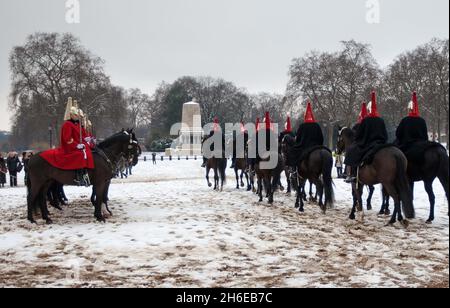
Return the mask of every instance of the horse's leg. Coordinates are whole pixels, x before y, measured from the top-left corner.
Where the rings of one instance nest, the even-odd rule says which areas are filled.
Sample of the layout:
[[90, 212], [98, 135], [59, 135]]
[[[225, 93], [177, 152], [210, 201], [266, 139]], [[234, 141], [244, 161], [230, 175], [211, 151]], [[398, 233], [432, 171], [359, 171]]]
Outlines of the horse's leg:
[[96, 201], [94, 215], [98, 222], [106, 222], [102, 212], [102, 205], [104, 201], [104, 194], [106, 186], [106, 183], [102, 182], [99, 182], [95, 184], [96, 188]]
[[93, 186], [92, 191], [91, 197], [90, 200], [93, 206], [95, 207], [96, 197], [96, 191], [95, 186]]
[[318, 193], [319, 201], [319, 206], [324, 214], [326, 214], [326, 204], [324, 204], [323, 199], [324, 187], [321, 181], [319, 179], [316, 184], [316, 193]]
[[263, 200], [263, 188], [262, 179], [259, 175], [257, 181], [258, 188], [257, 189], [259, 197], [259, 202], [262, 202]]
[[214, 190], [218, 190], [219, 188], [219, 179], [218, 170], [216, 166], [214, 169], [214, 182], [215, 182], [214, 186]]
[[356, 183], [352, 183], [352, 191], [353, 203], [351, 212], [349, 216], [349, 219], [354, 220], [356, 219], [356, 211], [358, 200], [357, 194]]
[[[448, 216], [450, 213], [449, 192], [449, 176], [448, 165], [447, 163], [447, 168], [440, 168], [438, 175], [438, 178], [443, 187], [444, 190], [447, 198], [448, 208]], [[448, 157], [447, 157], [443, 159], [445, 160], [443, 161], [447, 160], [446, 162], [448, 163]]]
[[240, 183], [241, 187], [245, 187], [245, 183], [243, 182], [243, 178], [245, 173], [244, 169], [241, 170], [240, 179]]
[[49, 216], [49, 213], [47, 205], [47, 201], [46, 197], [48, 189], [49, 189], [50, 185], [49, 186], [48, 184], [43, 186], [39, 195], [38, 200], [43, 220], [45, 220], [47, 224], [51, 224], [53, 223]]
[[236, 168], [234, 168], [236, 180], [237, 185], [236, 183], [236, 189], [240, 189], [239, 180], [238, 169]]
[[401, 211], [400, 197], [397, 191], [393, 185], [384, 185], [385, 188], [387, 192], [392, 198], [394, 202], [394, 210], [391, 218], [388, 224], [392, 225], [396, 223], [397, 219], [397, 217], [400, 222], [404, 221], [402, 216]]
[[206, 178], [208, 186], [208, 187], [212, 187], [212, 185], [209, 178], [210, 168], [208, 165], [206, 168]]
[[251, 186], [251, 182], [250, 184], [248, 172], [244, 172], [245, 177], [246, 179], [247, 187], [247, 191], [251, 191], [252, 187]]
[[[305, 197], [306, 200], [305, 185], [306, 187], [306, 180], [301, 179], [301, 182], [299, 184], [300, 186], [298, 187], [303, 187], [303, 193]], [[299, 210], [300, 212], [304, 212], [304, 201], [301, 197], [300, 199]]]
[[273, 204], [274, 200], [274, 190], [275, 190], [273, 185], [272, 184], [271, 177], [269, 176], [267, 180], [268, 198], [268, 202], [269, 204]]
[[287, 168], [286, 170], [285, 168], [285, 173], [287, 181], [287, 192], [285, 193], [290, 194], [291, 192], [291, 186], [290, 177], [290, 173]]
[[108, 204], [109, 200], [108, 196], [109, 192], [109, 188], [111, 183], [111, 181], [108, 181], [105, 188], [104, 193], [103, 199], [105, 207], [104, 212], [103, 209], [102, 209], [104, 216], [114, 216], [109, 208]]
[[430, 204], [430, 212], [429, 217], [427, 221], [428, 224], [430, 224], [434, 221], [435, 217], [435, 195], [433, 189], [433, 182], [431, 181], [424, 181], [424, 183], [425, 189], [428, 195]]
[[375, 187], [371, 185], [369, 185], [369, 194], [367, 200], [367, 210], [370, 211], [372, 210], [372, 206], [371, 203], [375, 189]]

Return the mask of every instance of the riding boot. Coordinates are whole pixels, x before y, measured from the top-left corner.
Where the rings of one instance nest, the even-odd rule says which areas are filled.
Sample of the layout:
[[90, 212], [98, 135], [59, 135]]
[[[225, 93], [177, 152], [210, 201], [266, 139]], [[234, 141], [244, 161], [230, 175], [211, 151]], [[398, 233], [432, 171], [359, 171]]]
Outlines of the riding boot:
[[201, 166], [202, 168], [206, 168], [207, 160], [204, 156], [203, 159], [203, 164]]
[[347, 172], [347, 179], [346, 177], [345, 182], [350, 184], [355, 182], [356, 180], [357, 175], [356, 174], [357, 167], [352, 166], [348, 166], [347, 169], [350, 172]]

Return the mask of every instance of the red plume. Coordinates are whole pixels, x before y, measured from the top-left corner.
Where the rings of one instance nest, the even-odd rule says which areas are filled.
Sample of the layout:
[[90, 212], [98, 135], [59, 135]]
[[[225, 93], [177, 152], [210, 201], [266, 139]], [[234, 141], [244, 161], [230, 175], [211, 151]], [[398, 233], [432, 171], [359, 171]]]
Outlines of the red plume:
[[214, 132], [218, 132], [220, 130], [219, 121], [217, 117], [215, 117], [214, 120]]
[[363, 121], [368, 115], [367, 105], [366, 102], [363, 102], [361, 111], [359, 115], [358, 123], [361, 124]]
[[374, 90], [372, 93], [371, 106], [371, 110], [369, 116], [370, 117], [375, 118], [380, 117], [380, 114], [378, 113], [377, 102], [376, 92]]
[[292, 131], [292, 129], [291, 118], [288, 116], [286, 124], [285, 131], [287, 133], [291, 133]]
[[313, 113], [312, 108], [311, 102], [308, 102], [304, 120], [305, 123], [316, 123], [316, 121]]
[[271, 121], [269, 112], [266, 112], [265, 117], [265, 122], [266, 130], [268, 130], [272, 129]]
[[412, 98], [413, 106], [412, 110], [410, 110], [409, 117], [420, 117], [419, 107], [418, 102], [417, 94], [415, 91]]

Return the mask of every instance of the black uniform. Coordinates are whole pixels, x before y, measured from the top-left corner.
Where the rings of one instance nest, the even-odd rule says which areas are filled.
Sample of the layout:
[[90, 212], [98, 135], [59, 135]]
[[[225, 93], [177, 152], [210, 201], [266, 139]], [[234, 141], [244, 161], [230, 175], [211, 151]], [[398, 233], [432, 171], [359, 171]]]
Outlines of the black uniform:
[[385, 123], [383, 119], [378, 117], [374, 118], [370, 117], [365, 119], [357, 129], [355, 139], [355, 143], [348, 149], [345, 161], [345, 164], [348, 166], [356, 167], [360, 165], [365, 155], [378, 146], [382, 145], [387, 143], [388, 139], [388, 135]]
[[397, 129], [396, 134], [396, 145], [404, 152], [407, 157], [409, 161], [414, 161], [418, 163], [423, 162], [424, 157], [422, 156], [427, 148], [436, 144], [429, 142], [428, 135], [428, 130], [427, 125], [424, 119], [420, 117], [405, 117], [401, 122]]
[[307, 157], [305, 157], [313, 147], [323, 146], [324, 142], [324, 138], [322, 130], [318, 123], [302, 123], [297, 132], [295, 144], [288, 152], [288, 165], [295, 168], [298, 164]]

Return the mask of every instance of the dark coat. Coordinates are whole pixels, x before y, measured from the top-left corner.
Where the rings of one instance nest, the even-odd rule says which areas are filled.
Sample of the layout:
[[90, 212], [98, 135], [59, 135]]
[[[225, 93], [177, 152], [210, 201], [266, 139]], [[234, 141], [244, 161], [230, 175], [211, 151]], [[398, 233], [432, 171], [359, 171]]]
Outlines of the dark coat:
[[396, 143], [403, 151], [407, 151], [411, 148], [413, 144], [420, 141], [423, 142], [429, 140], [428, 135], [428, 130], [426, 122], [423, 118], [419, 117], [407, 117], [402, 120], [397, 129], [396, 134]]
[[256, 133], [256, 147], [257, 155], [256, 162], [259, 162], [261, 159], [261, 155], [264, 153], [260, 153], [259, 148], [259, 144], [262, 143], [266, 145], [265, 149], [267, 150], [265, 151], [274, 151], [278, 152], [278, 147], [274, 149], [270, 149], [270, 145], [272, 144], [277, 145], [278, 136], [272, 130], [268, 129], [266, 129], [266, 140], [260, 140], [262, 139], [262, 135], [260, 131]]
[[22, 165], [18, 157], [16, 156], [12, 158], [10, 157], [7, 158], [7, 167], [11, 175], [21, 171], [22, 167]]
[[0, 184], [5, 184], [6, 182], [6, 173], [5, 175], [6, 171], [7, 173], [6, 162], [4, 158], [0, 158]]
[[417, 117], [407, 117], [402, 120], [397, 130], [396, 135], [397, 138], [395, 143], [404, 153], [408, 159], [409, 162], [413, 162], [417, 164], [423, 164], [425, 160], [424, 154], [426, 150], [433, 147], [437, 147], [442, 146], [438, 143], [430, 142], [428, 138], [428, 130], [426, 122], [423, 118]]
[[288, 162], [287, 162], [289, 166], [296, 166], [300, 162], [306, 158], [305, 156], [309, 153], [310, 149], [314, 148], [318, 146], [323, 146], [324, 142], [324, 138], [322, 130], [318, 123], [302, 123], [297, 132], [295, 143], [290, 149], [288, 153]]
[[366, 118], [357, 129], [355, 137], [355, 142], [347, 151], [345, 162], [346, 165], [357, 166], [361, 163], [364, 156], [372, 150], [379, 146], [387, 143], [388, 139], [388, 135], [385, 123], [382, 118]]

